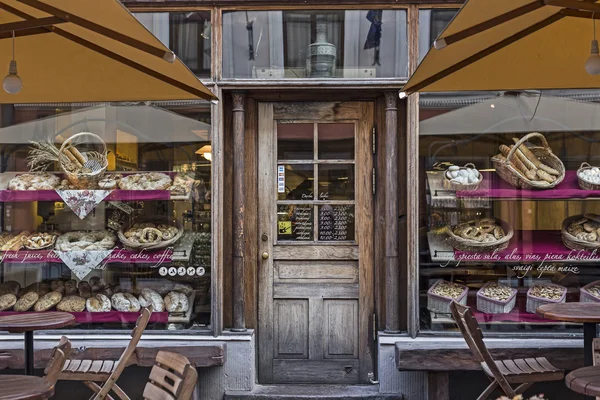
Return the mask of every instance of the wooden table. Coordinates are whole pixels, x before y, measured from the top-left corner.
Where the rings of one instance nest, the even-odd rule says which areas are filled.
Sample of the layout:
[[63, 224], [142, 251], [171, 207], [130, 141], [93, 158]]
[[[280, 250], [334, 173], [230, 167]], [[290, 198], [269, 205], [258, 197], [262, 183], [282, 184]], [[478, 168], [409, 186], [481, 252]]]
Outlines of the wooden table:
[[596, 326], [600, 321], [600, 303], [591, 303], [571, 302], [569, 303], [556, 303], [543, 305], [537, 308], [536, 313], [539, 316], [546, 319], [568, 322], [582, 323], [584, 332], [584, 365], [589, 366], [593, 365], [593, 340], [596, 336]]
[[594, 366], [590, 367], [586, 367], [575, 370], [568, 374], [565, 379], [566, 386], [573, 391], [588, 396], [600, 396], [600, 366]]
[[56, 329], [75, 324], [75, 318], [72, 314], [64, 312], [43, 312], [39, 313], [29, 312], [4, 316], [0, 317], [0, 331], [7, 331], [11, 333], [24, 333], [24, 339], [25, 343], [24, 348], [25, 373], [32, 376], [34, 372], [34, 348], [33, 331], [40, 330]]
[[0, 380], [0, 400], [44, 400], [50, 398], [54, 393], [54, 386], [49, 384], [46, 380], [40, 377], [23, 375], [1, 375]]

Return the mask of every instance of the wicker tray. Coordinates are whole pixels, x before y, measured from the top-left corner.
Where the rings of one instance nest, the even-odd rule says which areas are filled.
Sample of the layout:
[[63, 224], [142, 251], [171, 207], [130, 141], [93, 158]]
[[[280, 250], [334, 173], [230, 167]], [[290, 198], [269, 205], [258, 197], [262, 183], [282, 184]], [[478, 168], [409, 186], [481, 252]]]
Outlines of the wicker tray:
[[579, 177], [581, 172], [585, 170], [589, 170], [596, 167], [592, 166], [586, 162], [583, 162], [577, 171], [577, 174], [579, 186], [582, 190], [600, 190], [600, 184], [595, 184], [588, 182], [584, 180]]
[[[59, 237], [59, 234], [55, 234], [51, 243], [47, 244], [46, 246], [34, 248], [35, 247], [30, 247], [25, 244], [26, 242], [22, 245], [27, 249], [33, 251], [41, 250], [45, 250], [52, 249], [54, 246], [58, 237]], [[29, 238], [28, 236], [27, 240]]]
[[518, 291], [514, 288], [510, 288], [512, 293], [508, 299], [503, 301], [499, 300], [492, 299], [482, 294], [486, 287], [496, 282], [488, 282], [478, 291], [476, 296], [477, 300], [477, 310], [484, 313], [491, 314], [498, 314], [507, 313], [511, 311], [514, 307], [516, 303], [516, 296]]
[[584, 218], [584, 215], [577, 215], [566, 218], [563, 222], [561, 229], [561, 235], [563, 243], [566, 247], [572, 250], [589, 250], [600, 249], [600, 242], [590, 242], [585, 240], [579, 239], [571, 234], [567, 232], [567, 227], [574, 221]]
[[451, 314], [450, 305], [452, 301], [456, 301], [462, 305], [466, 305], [468, 291], [468, 287], [463, 285], [456, 284], [465, 288], [462, 293], [458, 298], [454, 299], [438, 295], [432, 292], [440, 283], [444, 282], [449, 283], [441, 279], [433, 284], [429, 289], [427, 293], [427, 309], [433, 312], [443, 314]]
[[157, 250], [166, 248], [175, 244], [182, 236], [184, 231], [182, 226], [179, 222], [173, 223], [166, 220], [149, 220], [142, 220], [134, 221], [140, 223], [147, 222], [151, 222], [157, 225], [162, 224], [167, 224], [178, 227], [178, 232], [172, 239], [155, 243], [140, 243], [134, 242], [125, 237], [124, 233], [129, 227], [125, 228], [121, 228], [117, 233], [118, 238], [125, 247], [132, 250], [139, 250], [143, 249], [148, 250]]
[[588, 291], [588, 289], [596, 285], [600, 285], [600, 280], [596, 280], [584, 286], [580, 289], [580, 302], [589, 303], [600, 303], [600, 298], [593, 295]]
[[543, 286], [551, 286], [558, 287], [563, 289], [563, 294], [559, 300], [553, 300], [534, 296], [530, 293], [533, 287], [533, 285], [527, 292], [526, 312], [530, 313], [535, 314], [537, 308], [545, 304], [563, 303], [567, 301], [566, 300], [567, 289], [563, 286], [549, 283], [544, 283]]
[[[519, 140], [511, 150], [506, 159], [501, 159], [497, 157], [492, 157], [492, 162], [499, 176], [512, 186], [524, 189], [551, 189], [561, 183], [565, 176], [565, 168], [562, 162], [551, 150], [545, 137], [539, 133], [530, 133]], [[524, 144], [528, 140], [534, 137], [539, 138], [542, 143], [542, 147], [537, 146], [527, 147], [540, 161], [558, 171], [559, 175], [555, 181], [551, 183], [542, 184], [531, 180], [526, 177], [514, 167], [511, 161], [517, 148]]]
[[502, 226], [505, 233], [505, 237], [493, 242], [481, 242], [474, 240], [465, 239], [455, 234], [450, 226], [445, 226], [445, 232], [448, 236], [447, 240], [452, 247], [458, 250], [473, 252], [492, 252], [496, 250], [503, 250], [507, 248], [510, 240], [514, 234], [513, 228], [506, 222], [496, 219], [496, 223]]
[[[448, 176], [450, 171], [446, 170], [442, 179], [444, 189], [460, 191], [472, 191], [477, 190], [479, 186], [483, 179], [483, 175], [478, 171], [478, 179], [476, 183], [466, 184], [460, 184], [452, 182], [451, 181], [452, 178]], [[458, 169], [461, 170], [476, 169], [475, 165], [471, 163], [468, 163]]]

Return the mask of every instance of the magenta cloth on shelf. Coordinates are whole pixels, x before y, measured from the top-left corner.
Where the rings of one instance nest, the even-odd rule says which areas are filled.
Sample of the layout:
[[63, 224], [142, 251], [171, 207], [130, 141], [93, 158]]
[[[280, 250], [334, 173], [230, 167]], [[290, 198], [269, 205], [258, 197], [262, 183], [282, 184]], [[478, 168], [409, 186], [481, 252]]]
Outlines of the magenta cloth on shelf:
[[583, 190], [579, 188], [577, 173], [574, 169], [566, 171], [564, 180], [558, 185], [552, 189], [536, 190], [530, 190], [517, 188], [507, 183], [496, 172], [481, 172], [483, 179], [477, 190], [473, 191], [456, 191], [456, 197], [480, 197], [503, 198], [550, 199], [564, 199], [577, 198], [600, 197], [600, 190]]
[[578, 251], [569, 249], [563, 244], [560, 231], [515, 231], [513, 237], [510, 241], [506, 250], [492, 253], [469, 252], [454, 250], [455, 260], [460, 261], [491, 262], [519, 262], [526, 263], [557, 262], [600, 261], [600, 251], [593, 252], [587, 251]]
[[[55, 190], [22, 191], [14, 190], [0, 190], [0, 202], [18, 202], [41, 201], [63, 201]], [[170, 200], [170, 192], [167, 190], [115, 190], [104, 199], [107, 201], [113, 201], [117, 200], [124, 201], [138, 201], [161, 200]]]
[[[69, 312], [75, 317], [76, 323], [135, 323], [140, 314], [139, 312], [127, 312], [112, 311], [108, 312]], [[152, 323], [168, 323], [168, 312], [152, 312], [149, 322]], [[16, 314], [24, 314], [28, 312], [3, 311], [5, 312], [0, 312], [0, 316], [4, 316]], [[47, 311], [51, 313], [53, 311]]]
[[[149, 251], [145, 250], [135, 251], [124, 249], [114, 249], [110, 255], [105, 259], [106, 263], [145, 263], [154, 264], [158, 266], [172, 261], [173, 252], [172, 248], [167, 248], [163, 249]], [[54, 250], [22, 250], [20, 251], [4, 251], [0, 257], [0, 263], [35, 263], [64, 262]]]

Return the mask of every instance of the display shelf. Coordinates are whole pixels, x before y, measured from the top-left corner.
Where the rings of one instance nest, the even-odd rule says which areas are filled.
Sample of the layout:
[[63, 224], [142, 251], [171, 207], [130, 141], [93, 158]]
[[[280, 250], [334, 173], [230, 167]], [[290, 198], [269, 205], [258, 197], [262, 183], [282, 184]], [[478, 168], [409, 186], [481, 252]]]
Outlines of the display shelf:
[[[104, 200], [107, 201], [140, 201], [163, 200], [184, 200], [189, 199], [189, 196], [172, 196], [168, 190], [123, 190], [117, 189], [110, 193]], [[0, 190], [0, 202], [21, 202], [44, 201], [62, 201], [62, 199], [55, 190], [21, 191], [13, 190]]]
[[[70, 312], [75, 318], [76, 323], [81, 324], [120, 323], [135, 323], [141, 313], [137, 312], [121, 312], [112, 310], [108, 312]], [[168, 323], [168, 312], [153, 312], [150, 317], [149, 323]], [[0, 316], [4, 316], [16, 314], [25, 314], [29, 312], [2, 311], [4, 312], [0, 312]], [[46, 311], [50, 313], [54, 311]]]

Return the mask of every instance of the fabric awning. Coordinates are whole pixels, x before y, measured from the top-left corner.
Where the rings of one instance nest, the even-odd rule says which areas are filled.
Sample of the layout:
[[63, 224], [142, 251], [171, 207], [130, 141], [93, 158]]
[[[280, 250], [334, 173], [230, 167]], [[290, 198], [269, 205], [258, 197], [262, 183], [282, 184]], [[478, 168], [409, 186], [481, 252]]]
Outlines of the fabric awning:
[[590, 54], [590, 47], [593, 36], [592, 16], [600, 18], [600, 5], [592, 1], [564, 0], [504, 0], [500, 1], [480, 0], [468, 0], [438, 39], [435, 48], [431, 49], [403, 89], [405, 93], [421, 92], [541, 89], [600, 88], [600, 76], [589, 75], [583, 67]]
[[162, 100], [212, 99], [216, 98], [178, 58], [173, 61], [173, 53], [150, 32], [117, 0], [1, 0], [0, 5], [0, 80], [6, 75], [12, 55], [12, 35], [15, 34], [15, 58], [23, 85], [21, 92], [10, 95], [0, 88], [0, 103], [93, 102]]

